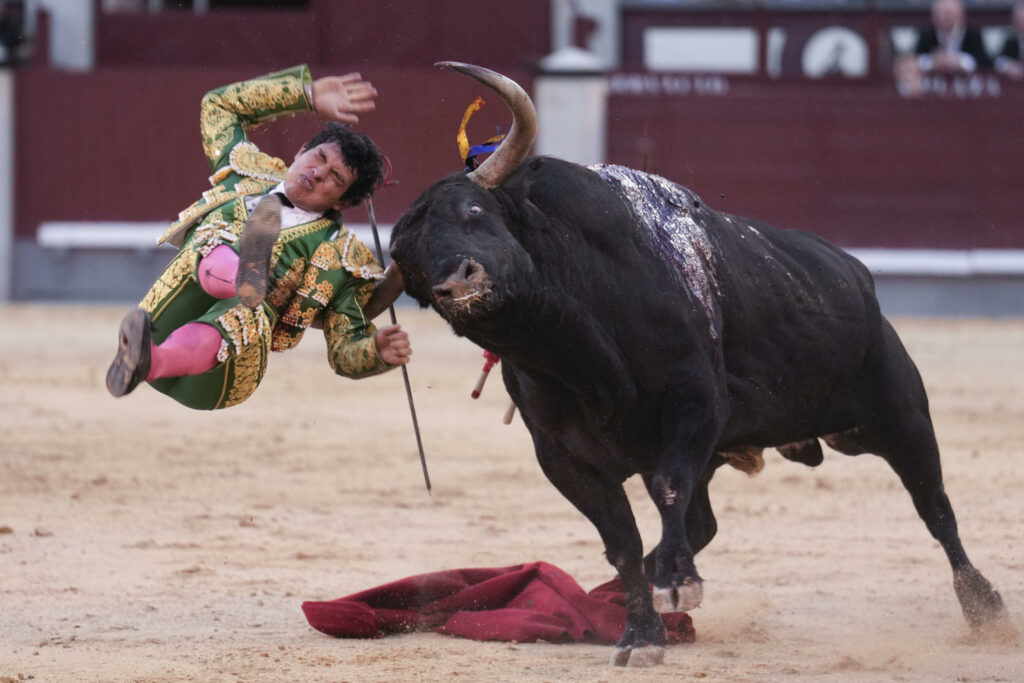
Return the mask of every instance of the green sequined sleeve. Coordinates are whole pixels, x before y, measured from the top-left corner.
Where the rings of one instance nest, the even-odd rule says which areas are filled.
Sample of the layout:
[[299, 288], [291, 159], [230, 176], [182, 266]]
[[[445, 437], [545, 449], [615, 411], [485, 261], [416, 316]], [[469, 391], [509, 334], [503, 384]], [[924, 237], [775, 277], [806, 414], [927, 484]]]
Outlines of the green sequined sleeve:
[[336, 374], [357, 379], [382, 373], [395, 367], [386, 363], [380, 356], [376, 346], [376, 327], [365, 316], [357, 299], [361, 298], [368, 283], [360, 278], [350, 277], [343, 291], [326, 310], [324, 316], [324, 333], [326, 338], [329, 363]]
[[305, 85], [312, 83], [309, 67], [302, 65], [249, 80], [228, 85], [209, 92], [204, 97], [201, 104], [201, 130], [204, 149], [212, 171], [216, 171], [228, 164], [231, 151], [238, 144], [247, 140], [245, 130], [284, 114], [312, 110], [305, 92]]

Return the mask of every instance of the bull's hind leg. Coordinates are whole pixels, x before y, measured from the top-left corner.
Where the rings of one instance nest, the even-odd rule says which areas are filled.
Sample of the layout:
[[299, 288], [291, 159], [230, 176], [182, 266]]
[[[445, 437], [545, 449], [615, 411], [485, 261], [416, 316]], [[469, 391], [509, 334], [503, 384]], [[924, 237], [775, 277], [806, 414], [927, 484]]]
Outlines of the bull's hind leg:
[[707, 482], [704, 478], [712, 469], [708, 464], [708, 458], [668, 457], [663, 459], [647, 481], [648, 491], [660, 514], [662, 525], [662, 537], [654, 553], [653, 573], [651, 577], [654, 606], [658, 612], [688, 611], [699, 606], [703, 598], [703, 582], [696, 569], [694, 558], [697, 549], [708, 543], [717, 529], [707, 496]]
[[577, 461], [553, 444], [535, 436], [536, 455], [543, 471], [552, 484], [582, 513], [594, 524], [604, 544], [607, 559], [617, 570], [624, 589], [626, 601], [626, 621], [623, 634], [617, 644], [611, 663], [617, 666], [646, 667], [660, 665], [664, 655], [665, 630], [663, 622], [655, 610], [642, 567], [642, 541], [627, 497], [622, 484], [588, 464]]
[[[712, 509], [708, 492], [708, 486], [715, 470], [724, 461], [716, 457], [714, 462], [707, 468], [700, 482], [692, 491], [685, 516], [686, 535], [690, 548], [695, 555], [708, 545], [717, 532], [717, 522]], [[644, 569], [649, 581], [654, 582], [659, 544], [644, 559]], [[646, 473], [642, 478], [649, 495], [655, 500], [655, 492], [652, 488], [652, 476]], [[700, 594], [694, 594], [689, 597], [688, 605], [683, 609], [691, 609], [699, 605], [702, 595], [702, 590]], [[698, 582], [701, 578], [695, 574], [694, 577]], [[700, 588], [697, 582], [695, 592]]]
[[826, 437], [826, 442], [841, 451], [849, 453], [871, 451], [883, 457], [896, 473], [910, 495], [916, 510], [931, 534], [940, 544], [947, 556], [954, 574], [954, 587], [965, 618], [973, 628], [1005, 615], [1005, 608], [999, 594], [969, 560], [961, 542], [954, 513], [943, 486], [939, 452], [932, 426], [926, 413], [914, 412], [881, 430], [863, 429], [856, 432]]

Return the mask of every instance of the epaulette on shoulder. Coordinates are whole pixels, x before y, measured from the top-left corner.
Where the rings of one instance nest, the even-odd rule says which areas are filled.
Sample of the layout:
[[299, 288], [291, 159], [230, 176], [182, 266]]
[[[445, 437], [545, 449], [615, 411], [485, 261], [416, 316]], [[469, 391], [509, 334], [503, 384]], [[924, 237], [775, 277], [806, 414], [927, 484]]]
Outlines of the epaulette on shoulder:
[[342, 266], [351, 273], [360, 278], [368, 280], [381, 280], [384, 276], [383, 269], [368, 247], [361, 242], [354, 234], [347, 230], [342, 229], [334, 242], [340, 256]]
[[210, 178], [211, 184], [215, 185], [223, 180], [232, 172], [254, 179], [276, 184], [284, 180], [288, 170], [287, 164], [283, 160], [261, 152], [252, 142], [242, 142], [234, 146], [229, 156], [229, 165], [219, 169]]

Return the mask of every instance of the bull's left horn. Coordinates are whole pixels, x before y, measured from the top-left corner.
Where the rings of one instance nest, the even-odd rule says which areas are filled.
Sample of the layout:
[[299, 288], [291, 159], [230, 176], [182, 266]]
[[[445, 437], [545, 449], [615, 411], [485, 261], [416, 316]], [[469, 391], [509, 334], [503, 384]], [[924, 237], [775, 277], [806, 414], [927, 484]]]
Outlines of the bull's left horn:
[[493, 189], [501, 185], [519, 166], [528, 154], [536, 137], [538, 128], [536, 111], [530, 97], [516, 82], [500, 74], [485, 68], [459, 62], [437, 62], [435, 66], [449, 67], [461, 72], [479, 81], [493, 90], [504, 100], [512, 112], [513, 120], [509, 133], [494, 152], [476, 169], [468, 174], [469, 178], [482, 187]]

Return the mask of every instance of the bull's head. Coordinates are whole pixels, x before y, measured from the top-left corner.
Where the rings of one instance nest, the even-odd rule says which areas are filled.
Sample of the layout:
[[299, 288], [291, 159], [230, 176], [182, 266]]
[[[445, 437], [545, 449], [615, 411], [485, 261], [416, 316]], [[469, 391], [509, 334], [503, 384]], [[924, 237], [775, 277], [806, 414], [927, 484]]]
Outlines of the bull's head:
[[510, 294], [528, 283], [533, 268], [530, 259], [510, 230], [509, 205], [495, 192], [518, 168], [527, 155], [537, 132], [537, 116], [530, 98], [516, 82], [485, 68], [454, 62], [440, 62], [441, 66], [453, 68], [474, 78], [494, 90], [508, 105], [514, 115], [510, 131], [498, 148], [476, 169], [467, 174], [458, 173], [441, 180], [423, 194], [393, 228], [390, 253], [401, 274], [405, 291], [425, 306], [432, 305], [458, 330], [458, 324], [498, 310]]

